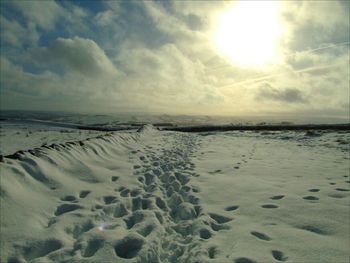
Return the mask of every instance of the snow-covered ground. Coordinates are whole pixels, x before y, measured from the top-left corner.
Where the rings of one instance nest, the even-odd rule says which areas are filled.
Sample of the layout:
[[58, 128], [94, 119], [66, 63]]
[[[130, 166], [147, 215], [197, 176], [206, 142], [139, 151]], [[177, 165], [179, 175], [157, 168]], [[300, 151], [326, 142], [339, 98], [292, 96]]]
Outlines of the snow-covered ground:
[[[6, 158], [0, 163], [1, 173], [1, 262], [189, 262], [233, 262], [237, 263], [270, 262], [316, 263], [321, 262], [349, 262], [350, 253], [349, 174], [349, 133], [329, 133], [307, 134], [300, 132], [232, 132], [186, 133], [160, 131], [146, 125], [140, 132], [120, 132], [89, 139], [79, 143], [61, 143], [52, 148], [42, 147], [31, 153], [26, 152], [17, 160]], [[83, 140], [78, 130], [68, 141]], [[5, 145], [9, 140], [2, 140]]]
[[0, 155], [7, 155], [15, 153], [16, 151], [33, 149], [45, 145], [50, 145], [56, 143], [64, 143], [64, 142], [81, 140], [107, 133], [105, 132], [81, 130], [65, 127], [60, 127], [31, 123], [29, 124], [24, 121], [20, 122], [2, 121], [0, 131]]

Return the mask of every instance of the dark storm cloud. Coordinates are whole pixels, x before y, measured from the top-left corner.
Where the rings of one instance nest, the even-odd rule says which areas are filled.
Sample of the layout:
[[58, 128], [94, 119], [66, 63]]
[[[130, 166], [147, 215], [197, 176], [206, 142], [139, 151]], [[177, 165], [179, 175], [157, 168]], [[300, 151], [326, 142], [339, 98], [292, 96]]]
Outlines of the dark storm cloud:
[[68, 70], [70, 70], [78, 72], [88, 76], [96, 76], [101, 74], [116, 73], [114, 66], [104, 52], [93, 40], [76, 37], [72, 39], [57, 38], [49, 47], [41, 48], [33, 50], [32, 55], [32, 59], [44, 64], [47, 63], [60, 64]]
[[288, 103], [304, 103], [308, 102], [308, 101], [305, 96], [301, 91], [296, 88], [291, 87], [280, 89], [275, 88], [270, 85], [271, 84], [265, 83], [258, 91], [256, 95], [256, 99], [259, 100], [270, 100], [283, 102]]
[[191, 30], [195, 30], [198, 31], [204, 28], [204, 22], [200, 17], [193, 14], [188, 14], [190, 15], [187, 15], [185, 19], [186, 19], [186, 23]]

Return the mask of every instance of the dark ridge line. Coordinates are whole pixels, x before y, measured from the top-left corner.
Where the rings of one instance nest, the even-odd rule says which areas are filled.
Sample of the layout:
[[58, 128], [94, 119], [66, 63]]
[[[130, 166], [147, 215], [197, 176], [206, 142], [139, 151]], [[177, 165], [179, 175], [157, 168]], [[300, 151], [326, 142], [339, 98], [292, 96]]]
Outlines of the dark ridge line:
[[133, 130], [137, 129], [134, 127], [103, 127], [85, 126], [77, 126], [76, 128], [79, 130], [86, 130], [103, 131], [109, 132], [116, 131]]
[[303, 125], [305, 124], [299, 125], [249, 125], [235, 126], [231, 125], [207, 126], [195, 126], [163, 128], [162, 130], [170, 131], [187, 132], [199, 132], [222, 131], [309, 131], [313, 130], [326, 131], [350, 131], [350, 123], [348, 124], [311, 124]]
[[[235, 125], [231, 124], [225, 125], [205, 125], [183, 126], [177, 126], [176, 124], [165, 122], [150, 123], [150, 124], [162, 130], [185, 132], [198, 132], [221, 131], [236, 131], [234, 130], [243, 131], [306, 131], [310, 130], [331, 131], [350, 131], [350, 123], [340, 124], [269, 124], [261, 125], [257, 124], [253, 125]], [[112, 126], [104, 127], [93, 125], [86, 125], [67, 123], [37, 120], [32, 119], [24, 120], [2, 119], [1, 117], [0, 121], [6, 120], [7, 121], [22, 123], [31, 123], [57, 127], [68, 128], [82, 130], [89, 130], [110, 132], [115, 131], [122, 131], [135, 130], [148, 124], [141, 122], [135, 123], [119, 123], [118, 126]]]
[[[104, 126], [103, 127], [104, 123], [96, 124], [85, 125], [72, 123], [64, 123], [53, 121], [30, 119], [21, 120], [21, 119], [0, 118], [0, 125], [2, 121], [6, 121], [14, 123], [19, 123], [24, 125], [27, 124], [34, 124], [47, 126], [52, 127], [67, 128], [72, 129], [83, 130], [106, 131], [106, 132], [134, 130], [149, 124], [147, 123], [140, 122], [136, 123], [129, 123], [125, 122], [119, 123], [114, 126]], [[172, 127], [176, 125], [171, 123], [165, 122], [158, 122], [156, 123], [150, 123], [155, 127]]]
[[[236, 131], [234, 130], [243, 131], [307, 131], [311, 130], [330, 131], [350, 131], [350, 124], [322, 124], [282, 125], [245, 125], [239, 126], [231, 125], [193, 126], [179, 126], [181, 127], [170, 126], [169, 124], [164, 125], [161, 123], [156, 123], [151, 125], [158, 127], [164, 131], [194, 132], [224, 131]], [[75, 128], [82, 130], [87, 130], [104, 131], [109, 132], [113, 131], [134, 130], [138, 127], [143, 127], [144, 125], [133, 124], [131, 127], [106, 127], [84, 126], [78, 126]], [[165, 126], [169, 126], [171, 127], [163, 127]]]
[[[130, 125], [127, 127], [123, 127], [119, 126], [113, 127], [102, 127], [79, 125], [81, 126], [76, 126], [77, 129], [82, 130], [86, 130], [105, 131], [110, 132], [114, 131], [118, 131], [135, 130], [141, 128], [146, 125], [148, 125], [148, 123], [139, 124], [133, 123], [135, 124], [118, 124], [121, 125]], [[169, 127], [174, 127], [174, 124], [168, 123], [151, 123], [151, 125], [157, 128], [163, 128], [163, 129], [168, 126]]]

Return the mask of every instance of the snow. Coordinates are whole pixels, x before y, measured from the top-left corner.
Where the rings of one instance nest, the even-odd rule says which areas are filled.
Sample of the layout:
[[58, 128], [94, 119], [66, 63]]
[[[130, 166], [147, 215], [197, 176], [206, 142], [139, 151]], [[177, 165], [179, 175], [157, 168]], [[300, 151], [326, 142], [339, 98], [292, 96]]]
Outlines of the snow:
[[[323, 133], [313, 136], [304, 132], [231, 132], [185, 133], [158, 130], [148, 125], [136, 132], [94, 133], [75, 131], [65, 138], [57, 128], [47, 129], [44, 133], [50, 137], [48, 144], [55, 141], [56, 147], [40, 147], [43, 141], [43, 135], [25, 137], [31, 130], [34, 135], [39, 133], [36, 127], [27, 127], [27, 131], [19, 126], [2, 130], [2, 147], [13, 143], [14, 148], [6, 148], [8, 152], [38, 147], [37, 151], [20, 153], [17, 159], [6, 158], [0, 163], [1, 173], [1, 262], [213, 262], [233, 262], [237, 263], [268, 262], [349, 262], [349, 230], [349, 134], [343, 132]], [[17, 138], [33, 142], [21, 145], [10, 140], [17, 129], [20, 133]], [[63, 143], [66, 141], [82, 141], [82, 143]]]
[[43, 145], [49, 145], [55, 143], [62, 143], [74, 140], [82, 140], [91, 137], [96, 137], [107, 132], [89, 131], [66, 127], [61, 127], [46, 125], [42, 122], [37, 122], [20, 121], [16, 122], [12, 121], [1, 121], [0, 138], [0, 155], [8, 155], [20, 150], [27, 150], [42, 146]]

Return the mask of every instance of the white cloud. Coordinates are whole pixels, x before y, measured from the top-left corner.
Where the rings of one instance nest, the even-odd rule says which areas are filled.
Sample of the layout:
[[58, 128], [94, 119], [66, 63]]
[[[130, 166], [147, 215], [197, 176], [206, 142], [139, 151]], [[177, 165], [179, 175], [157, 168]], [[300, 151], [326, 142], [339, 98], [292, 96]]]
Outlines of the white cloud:
[[157, 98], [160, 102], [164, 102], [169, 105], [185, 105], [193, 108], [202, 103], [214, 104], [222, 101], [222, 95], [215, 89], [213, 79], [207, 76], [203, 64], [198, 60], [192, 60], [184, 54], [173, 44], [166, 44], [156, 50], [151, 50], [144, 48], [136, 48], [124, 49], [117, 59], [123, 62], [122, 66], [127, 77], [129, 89], [137, 93], [144, 93]]
[[46, 1], [44, 2], [27, 0], [29, 1], [15, 1], [11, 2], [23, 15], [29, 21], [35, 23], [37, 26], [46, 30], [52, 30], [54, 27], [60, 15], [64, 14], [64, 9], [54, 1]]
[[94, 19], [99, 26], [106, 27], [111, 26], [109, 25], [113, 24], [114, 20], [117, 16], [117, 14], [111, 10], [108, 10], [100, 12], [95, 15]]
[[284, 18], [288, 29], [288, 36], [285, 40], [285, 44], [292, 50], [301, 51], [309, 49], [317, 48], [324, 45], [349, 41], [350, 33], [350, 27], [349, 20], [350, 18], [349, 7], [344, 7], [344, 1], [286, 1], [282, 1]]
[[39, 35], [35, 28], [31, 25], [30, 25], [26, 28], [21, 25], [18, 21], [14, 20], [10, 20], [4, 17], [5, 16], [0, 16], [1, 34], [1, 40], [8, 44], [9, 44], [15, 47], [20, 47], [24, 45], [26, 43], [35, 43], [39, 39]]

